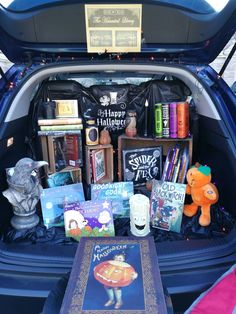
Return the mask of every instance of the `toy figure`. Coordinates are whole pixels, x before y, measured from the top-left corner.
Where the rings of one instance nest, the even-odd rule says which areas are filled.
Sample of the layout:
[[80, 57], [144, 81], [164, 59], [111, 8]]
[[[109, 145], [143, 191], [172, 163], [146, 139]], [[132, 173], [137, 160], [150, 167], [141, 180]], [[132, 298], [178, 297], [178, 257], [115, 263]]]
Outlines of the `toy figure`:
[[[101, 263], [97, 265], [94, 269], [94, 276], [99, 282], [103, 284], [108, 296], [108, 301], [103, 306], [108, 307], [115, 304], [115, 309], [119, 309], [123, 304], [122, 297], [122, 292], [121, 287], [129, 286], [138, 275], [132, 266], [125, 262], [125, 254], [119, 253], [114, 256], [114, 260], [109, 260]], [[116, 298], [116, 303], [114, 302]]]
[[216, 187], [211, 182], [211, 170], [208, 166], [203, 166], [197, 163], [197, 164], [188, 170], [187, 175], [187, 183], [186, 193], [191, 195], [193, 202], [192, 204], [184, 206], [184, 214], [189, 217], [194, 216], [197, 212], [199, 205], [201, 210], [201, 214], [199, 220], [199, 224], [202, 226], [207, 226], [211, 223], [210, 209], [211, 205], [216, 203], [218, 200], [218, 191]]

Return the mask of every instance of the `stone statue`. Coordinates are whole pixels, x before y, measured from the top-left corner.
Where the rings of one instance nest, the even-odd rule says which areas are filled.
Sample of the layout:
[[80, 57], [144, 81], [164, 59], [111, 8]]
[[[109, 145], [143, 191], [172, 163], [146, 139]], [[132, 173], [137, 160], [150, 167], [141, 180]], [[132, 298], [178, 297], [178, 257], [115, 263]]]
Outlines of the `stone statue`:
[[37, 225], [39, 221], [39, 217], [35, 214], [36, 210], [36, 205], [39, 201], [42, 190], [42, 186], [40, 185], [39, 180], [36, 173], [39, 168], [43, 166], [49, 164], [44, 161], [35, 161], [29, 158], [23, 158], [18, 161], [13, 169], [13, 173], [7, 176], [7, 180], [9, 188], [1, 193], [6, 197], [13, 207], [14, 215], [11, 220], [11, 224], [14, 228], [18, 230], [27, 229], [31, 228]]

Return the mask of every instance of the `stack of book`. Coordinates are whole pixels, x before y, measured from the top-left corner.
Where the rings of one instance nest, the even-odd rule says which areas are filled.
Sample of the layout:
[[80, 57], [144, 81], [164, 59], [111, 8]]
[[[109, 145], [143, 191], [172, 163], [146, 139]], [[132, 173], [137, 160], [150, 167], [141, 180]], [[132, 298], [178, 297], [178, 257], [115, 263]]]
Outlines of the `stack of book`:
[[39, 128], [38, 135], [43, 136], [57, 135], [61, 135], [63, 132], [63, 135], [68, 134], [73, 134], [77, 133], [74, 131], [79, 131], [83, 129], [82, 119], [79, 117], [75, 117], [77, 118], [66, 118], [46, 119], [39, 119], [38, 122]]
[[180, 102], [178, 103], [174, 102], [171, 103], [159, 103], [155, 104], [155, 136], [158, 138], [184, 138], [188, 137], [189, 133], [189, 102]]
[[187, 147], [182, 148], [177, 145], [174, 147], [170, 147], [167, 154], [164, 166], [161, 180], [164, 181], [172, 182], [176, 183], [184, 183], [185, 181], [186, 174], [189, 164], [190, 159], [189, 152]]

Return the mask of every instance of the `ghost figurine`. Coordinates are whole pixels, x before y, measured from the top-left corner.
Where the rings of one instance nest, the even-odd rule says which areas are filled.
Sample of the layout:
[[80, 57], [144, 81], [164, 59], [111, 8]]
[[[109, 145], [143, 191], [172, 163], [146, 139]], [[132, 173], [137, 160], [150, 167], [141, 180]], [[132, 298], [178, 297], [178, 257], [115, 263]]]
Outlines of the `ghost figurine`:
[[131, 196], [129, 201], [130, 207], [130, 224], [131, 232], [134, 236], [138, 236], [142, 237], [148, 235], [150, 232], [150, 202], [148, 197], [144, 195], [140, 194], [134, 194], [136, 195]]

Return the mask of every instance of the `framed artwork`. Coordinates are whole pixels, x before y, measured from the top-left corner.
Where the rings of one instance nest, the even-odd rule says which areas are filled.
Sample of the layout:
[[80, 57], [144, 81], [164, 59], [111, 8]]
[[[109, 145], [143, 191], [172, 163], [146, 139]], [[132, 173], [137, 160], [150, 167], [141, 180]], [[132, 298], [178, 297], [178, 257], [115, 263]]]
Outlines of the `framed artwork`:
[[92, 151], [92, 166], [94, 182], [96, 183], [97, 182], [106, 176], [105, 158], [105, 154], [104, 149], [98, 149], [100, 150], [96, 150]]
[[78, 101], [75, 99], [65, 99], [61, 100], [54, 100], [56, 103], [56, 118], [73, 118], [78, 117]]
[[166, 314], [167, 312], [162, 285], [154, 241], [152, 237], [141, 238], [127, 237], [113, 237], [93, 238], [83, 237], [80, 241], [74, 260], [74, 262], [60, 312], [61, 314], [72, 313], [95, 314], [115, 313], [120, 314], [128, 313], [131, 314]]

